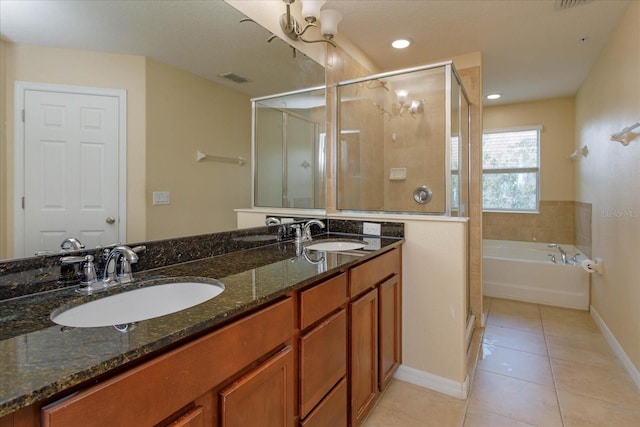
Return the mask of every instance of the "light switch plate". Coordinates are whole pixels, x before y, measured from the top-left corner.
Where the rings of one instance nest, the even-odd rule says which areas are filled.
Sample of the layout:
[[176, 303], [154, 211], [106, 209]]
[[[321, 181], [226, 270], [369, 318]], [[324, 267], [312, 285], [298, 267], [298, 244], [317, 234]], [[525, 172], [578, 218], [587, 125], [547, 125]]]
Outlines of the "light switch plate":
[[363, 225], [363, 234], [368, 235], [380, 236], [381, 234], [381, 225], [376, 223], [372, 223], [364, 222]]
[[169, 205], [170, 203], [170, 192], [166, 191], [156, 191], [158, 192], [153, 192], [153, 205]]
[[406, 168], [391, 168], [390, 170], [390, 174], [389, 179], [392, 180], [406, 180]]

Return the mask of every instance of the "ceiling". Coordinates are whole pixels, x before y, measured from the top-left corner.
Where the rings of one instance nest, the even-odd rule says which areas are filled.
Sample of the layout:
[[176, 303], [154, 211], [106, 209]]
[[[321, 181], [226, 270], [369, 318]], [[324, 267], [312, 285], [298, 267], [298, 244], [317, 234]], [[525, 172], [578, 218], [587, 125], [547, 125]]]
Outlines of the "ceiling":
[[[503, 94], [502, 98], [494, 103], [508, 103], [573, 95], [587, 75], [596, 58], [620, 20], [629, 1], [595, 0], [564, 9], [556, 9], [556, 0], [400, 0], [384, 1], [328, 0], [325, 8], [336, 8], [344, 15], [338, 31], [347, 36], [384, 70], [410, 67], [472, 52], [482, 51], [483, 69], [483, 91], [485, 95], [496, 92]], [[400, 37], [412, 39], [413, 43], [409, 48], [401, 51], [391, 48], [390, 42]], [[588, 38], [583, 44], [578, 40], [584, 37]]]
[[[343, 15], [338, 37], [347, 37], [385, 71], [421, 65], [473, 52], [482, 52], [484, 94], [499, 92], [503, 95], [499, 101], [485, 101], [485, 105], [516, 102], [574, 95], [623, 15], [630, 0], [569, 0], [578, 5], [559, 9], [554, 0], [329, 0], [324, 7], [339, 10]], [[221, 0], [197, 1], [22, 1], [0, 0], [0, 34], [6, 39], [19, 43], [122, 52], [143, 55], [183, 68], [213, 80], [221, 80], [217, 75], [226, 71], [250, 77], [258, 71], [273, 80], [284, 74], [281, 68], [291, 66], [304, 73], [310, 60], [300, 53], [292, 65], [280, 58], [291, 58], [292, 50], [281, 41], [266, 43], [269, 32], [252, 23], [237, 24], [241, 15], [223, 11]], [[230, 25], [236, 28], [241, 25], [265, 42], [258, 51], [245, 51], [246, 43], [224, 27]], [[400, 37], [410, 38], [414, 43], [401, 52], [390, 47], [391, 41]], [[265, 95], [254, 81], [252, 87], [244, 85], [244, 91], [254, 96]], [[266, 65], [274, 60], [277, 65], [273, 68]]]
[[[293, 58], [293, 49], [279, 38], [267, 43], [271, 33], [254, 22], [240, 22], [245, 16], [221, 0], [0, 0], [0, 35], [3, 39], [20, 44], [111, 52], [145, 56], [187, 71], [255, 97], [281, 93], [324, 84], [324, 70], [315, 62], [299, 52]], [[218, 77], [228, 72], [247, 78], [248, 82], [240, 84]]]

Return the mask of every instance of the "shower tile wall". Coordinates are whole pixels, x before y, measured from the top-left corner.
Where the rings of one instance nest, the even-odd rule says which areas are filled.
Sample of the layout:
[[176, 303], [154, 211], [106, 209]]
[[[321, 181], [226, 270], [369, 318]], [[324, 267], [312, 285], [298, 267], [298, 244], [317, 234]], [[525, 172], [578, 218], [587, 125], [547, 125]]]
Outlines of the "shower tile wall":
[[590, 255], [591, 237], [591, 205], [587, 203], [582, 203], [571, 201], [540, 201], [539, 213], [512, 213], [484, 212], [483, 217], [483, 238], [503, 240], [550, 242], [569, 244], [573, 244], [586, 254]]

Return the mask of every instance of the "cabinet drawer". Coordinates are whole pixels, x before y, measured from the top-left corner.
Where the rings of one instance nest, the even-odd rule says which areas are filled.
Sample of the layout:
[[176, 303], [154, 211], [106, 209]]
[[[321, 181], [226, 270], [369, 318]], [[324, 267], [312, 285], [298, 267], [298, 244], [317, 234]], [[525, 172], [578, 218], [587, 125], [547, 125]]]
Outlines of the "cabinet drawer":
[[304, 329], [321, 319], [344, 304], [348, 299], [347, 276], [346, 272], [339, 275], [300, 293], [300, 319], [301, 329]]
[[293, 334], [293, 302], [290, 297], [264, 309], [123, 373], [42, 409], [43, 426], [63, 426], [80, 425], [84, 427], [110, 425], [154, 425], [185, 406], [210, 389], [291, 338]]
[[220, 402], [221, 414], [220, 427], [246, 427], [250, 426], [287, 427], [292, 426], [294, 422], [294, 390], [295, 386], [294, 361], [294, 353], [291, 347], [287, 346], [286, 348], [246, 375], [225, 389], [220, 392]]
[[350, 270], [350, 295], [352, 298], [367, 290], [375, 286], [387, 278], [395, 274], [399, 274], [400, 270], [400, 263], [399, 250], [394, 249], [361, 265], [355, 267]]
[[343, 378], [340, 382], [330, 393], [312, 412], [304, 421], [300, 423], [300, 427], [324, 427], [328, 426], [335, 427], [347, 427], [347, 380]]
[[347, 321], [346, 310], [343, 309], [300, 338], [300, 415], [303, 419], [347, 372]]

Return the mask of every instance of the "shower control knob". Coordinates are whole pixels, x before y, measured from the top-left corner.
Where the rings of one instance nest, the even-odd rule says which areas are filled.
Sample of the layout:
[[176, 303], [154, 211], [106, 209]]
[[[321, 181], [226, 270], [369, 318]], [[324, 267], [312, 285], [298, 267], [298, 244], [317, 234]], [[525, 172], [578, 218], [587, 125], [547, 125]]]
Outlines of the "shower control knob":
[[418, 203], [422, 204], [426, 204], [430, 201], [432, 197], [432, 193], [431, 189], [426, 186], [422, 186], [415, 189], [413, 195], [414, 200]]
[[116, 221], [117, 220], [113, 217], [110, 216], [105, 219], [105, 220], [107, 224], [114, 224]]

